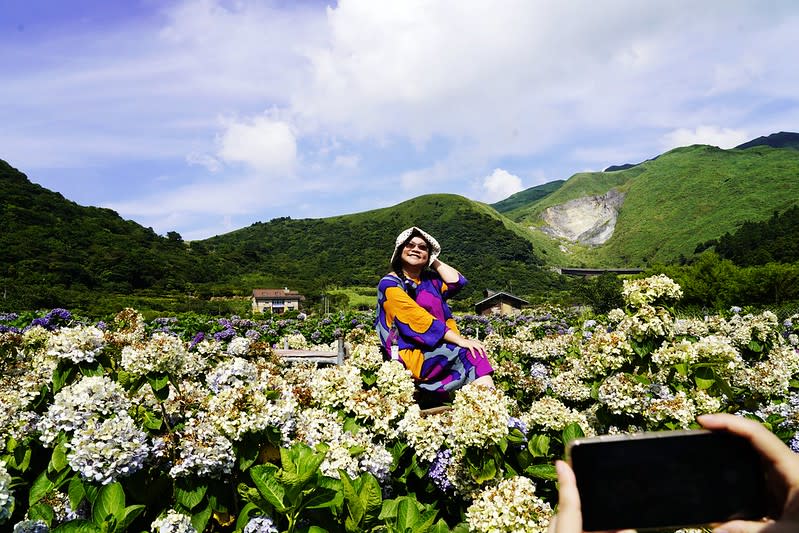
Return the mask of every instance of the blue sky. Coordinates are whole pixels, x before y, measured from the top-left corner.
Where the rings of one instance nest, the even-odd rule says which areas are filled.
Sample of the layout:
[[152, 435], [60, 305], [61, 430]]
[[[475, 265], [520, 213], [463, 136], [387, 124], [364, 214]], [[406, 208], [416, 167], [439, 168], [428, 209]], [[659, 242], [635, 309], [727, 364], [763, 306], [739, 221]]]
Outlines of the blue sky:
[[702, 143], [728, 148], [764, 134], [799, 130], [799, 8], [796, 1], [490, 0], [370, 0], [312, 1], [0, 0], [0, 156], [32, 180], [82, 205], [104, 206], [162, 234], [175, 230], [188, 240], [205, 238], [276, 217], [325, 217], [389, 206], [425, 193], [455, 193], [490, 204], [528, 187], [617, 164], [642, 161], [674, 147]]

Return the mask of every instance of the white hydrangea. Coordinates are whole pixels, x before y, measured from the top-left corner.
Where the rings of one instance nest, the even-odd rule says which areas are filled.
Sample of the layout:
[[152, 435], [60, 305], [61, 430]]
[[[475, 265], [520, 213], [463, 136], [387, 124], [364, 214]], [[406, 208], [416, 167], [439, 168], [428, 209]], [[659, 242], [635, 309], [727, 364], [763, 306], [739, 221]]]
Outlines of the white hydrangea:
[[50, 530], [47, 524], [42, 520], [33, 520], [25, 519], [14, 525], [13, 533], [48, 533]]
[[243, 533], [279, 533], [279, 530], [275, 527], [274, 522], [270, 516], [254, 516], [248, 521], [243, 530]]
[[343, 470], [351, 477], [357, 477], [364, 472], [369, 472], [382, 482], [387, 479], [393, 458], [383, 445], [375, 443], [372, 433], [364, 429], [354, 433], [344, 430], [341, 422], [335, 414], [321, 409], [308, 409], [301, 412], [298, 418], [296, 439], [312, 447], [322, 443], [329, 447], [324, 460], [320, 466], [320, 470], [324, 475], [339, 479], [339, 469]]
[[227, 353], [233, 356], [241, 357], [247, 354], [252, 341], [249, 338], [240, 336], [235, 336], [229, 343], [227, 347]]
[[508, 434], [509, 406], [509, 400], [499, 389], [477, 385], [471, 383], [456, 392], [451, 413], [451, 419], [452, 425], [449, 431], [449, 436], [455, 448], [482, 447], [497, 443]]
[[[254, 385], [223, 389], [218, 394], [210, 396], [207, 401], [207, 421], [215, 426], [219, 432], [235, 442], [241, 440], [247, 433], [259, 433], [271, 427], [279, 429], [284, 437], [290, 434], [294, 426], [297, 403], [290, 391], [285, 391], [269, 394], [268, 390], [262, 390]], [[278, 398], [270, 399], [271, 394], [279, 394]]]
[[645, 418], [651, 422], [658, 422], [673, 419], [680, 423], [682, 428], [688, 428], [695, 419], [697, 412], [696, 407], [692, 399], [683, 391], [678, 391], [677, 393], [664, 398], [651, 398], [642, 413]]
[[47, 446], [52, 444], [60, 431], [70, 433], [83, 426], [91, 418], [97, 415], [105, 417], [118, 413], [127, 412], [131, 406], [130, 400], [120, 385], [105, 376], [88, 376], [60, 390], [55, 396], [53, 402], [37, 424], [37, 428], [41, 433], [40, 440]]
[[231, 473], [236, 460], [231, 441], [216, 430], [213, 424], [206, 420], [203, 413], [199, 413], [190, 419], [179, 433], [178, 450], [178, 457], [169, 472], [170, 476], [174, 478], [192, 476], [203, 476], [220, 477]]
[[287, 345], [289, 349], [308, 350], [310, 346], [306, 338], [300, 333], [295, 333], [286, 336], [278, 340], [277, 344], [278, 348], [283, 348]]
[[412, 405], [407, 410], [398, 424], [398, 430], [405, 440], [413, 449], [420, 460], [426, 462], [432, 461], [445, 442], [446, 436], [446, 430], [449, 420], [449, 414], [437, 414], [425, 417], [421, 417], [419, 405]]
[[0, 524], [4, 523], [11, 515], [13, 511], [15, 501], [12, 489], [10, 488], [12, 481], [11, 477], [6, 468], [6, 463], [0, 460]]
[[171, 509], [164, 515], [163, 515], [152, 522], [151, 527], [154, 533], [198, 533], [191, 522], [191, 517]]
[[240, 387], [255, 381], [258, 371], [256, 366], [252, 363], [239, 357], [234, 357], [222, 361], [207, 374], [206, 381], [207, 385], [214, 393], [218, 393], [223, 390], [227, 389]]
[[314, 402], [319, 406], [323, 406], [332, 409], [342, 408], [349, 411], [353, 411], [353, 398], [364, 388], [359, 368], [349, 364], [343, 364], [322, 368], [313, 373], [309, 384], [312, 391]]
[[163, 332], [156, 332], [148, 341], [123, 347], [121, 358], [121, 365], [126, 371], [136, 375], [146, 375], [150, 373], [167, 373], [175, 377], [197, 375], [205, 369], [205, 361], [199, 352], [189, 351], [186, 343], [177, 337]]
[[520, 416], [521, 420], [531, 429], [539, 427], [549, 430], [562, 430], [569, 425], [576, 422], [587, 435], [591, 433], [591, 429], [587, 419], [584, 414], [565, 405], [556, 398], [545, 397], [532, 403], [529, 409]]
[[498, 485], [484, 489], [465, 512], [470, 531], [477, 533], [542, 533], [546, 531], [553, 514], [550, 505], [535, 494], [536, 488], [534, 483], [528, 478], [521, 476], [516, 476], [501, 481]]
[[591, 398], [591, 385], [581, 380], [580, 373], [571, 369], [560, 373], [551, 378], [550, 385], [552, 391], [559, 397], [567, 400], [576, 401], [582, 401]]
[[141, 470], [150, 451], [146, 433], [135, 426], [135, 421], [124, 411], [117, 416], [105, 419], [91, 418], [75, 430], [74, 435], [66, 444], [68, 461], [72, 469], [78, 472], [86, 479], [103, 484], [111, 483], [120, 477], [126, 476]]
[[638, 307], [666, 301], [676, 300], [682, 297], [682, 291], [679, 285], [664, 274], [661, 274], [642, 279], [627, 279], [623, 280], [622, 296], [627, 304], [633, 307]]
[[90, 363], [95, 361], [97, 356], [101, 353], [105, 345], [104, 333], [95, 326], [77, 326], [62, 328], [56, 333], [49, 337], [47, 355], [69, 360], [75, 363], [86, 362]]
[[612, 413], [617, 414], [638, 414], [644, 409], [647, 404], [648, 398], [648, 388], [643, 384], [635, 380], [631, 375], [620, 373], [608, 377], [600, 386], [598, 392], [598, 400], [607, 406]]

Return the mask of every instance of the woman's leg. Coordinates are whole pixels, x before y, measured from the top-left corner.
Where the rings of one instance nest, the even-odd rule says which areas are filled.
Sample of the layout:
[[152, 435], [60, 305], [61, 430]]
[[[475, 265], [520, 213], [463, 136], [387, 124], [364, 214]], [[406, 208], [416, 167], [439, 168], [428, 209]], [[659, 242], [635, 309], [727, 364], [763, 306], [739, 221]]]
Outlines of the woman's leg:
[[476, 385], [484, 386], [492, 388], [496, 388], [495, 387], [491, 374], [486, 374], [475, 379], [472, 383]]

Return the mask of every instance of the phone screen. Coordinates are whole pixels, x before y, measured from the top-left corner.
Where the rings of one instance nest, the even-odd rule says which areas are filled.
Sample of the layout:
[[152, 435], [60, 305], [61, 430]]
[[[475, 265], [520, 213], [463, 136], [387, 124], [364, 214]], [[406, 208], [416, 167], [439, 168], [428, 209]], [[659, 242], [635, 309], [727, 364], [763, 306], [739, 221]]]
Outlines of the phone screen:
[[590, 531], [635, 528], [679, 527], [727, 521], [733, 519], [757, 519], [766, 515], [767, 509], [764, 472], [759, 455], [747, 440], [730, 432], [691, 431], [655, 432], [633, 435], [579, 439], [571, 444], [569, 452], [571, 463], [575, 473], [582, 506], [584, 529]]

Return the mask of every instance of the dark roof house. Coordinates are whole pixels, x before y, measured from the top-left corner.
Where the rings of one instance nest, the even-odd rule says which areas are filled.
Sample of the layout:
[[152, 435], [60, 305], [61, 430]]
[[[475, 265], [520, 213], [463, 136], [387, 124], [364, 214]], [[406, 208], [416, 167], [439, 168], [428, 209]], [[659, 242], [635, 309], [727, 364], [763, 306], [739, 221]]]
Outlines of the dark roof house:
[[480, 315], [499, 314], [507, 315], [520, 313], [523, 306], [529, 305], [529, 302], [512, 294], [501, 291], [494, 291], [488, 289], [484, 290], [485, 298], [475, 304], [475, 312]]

